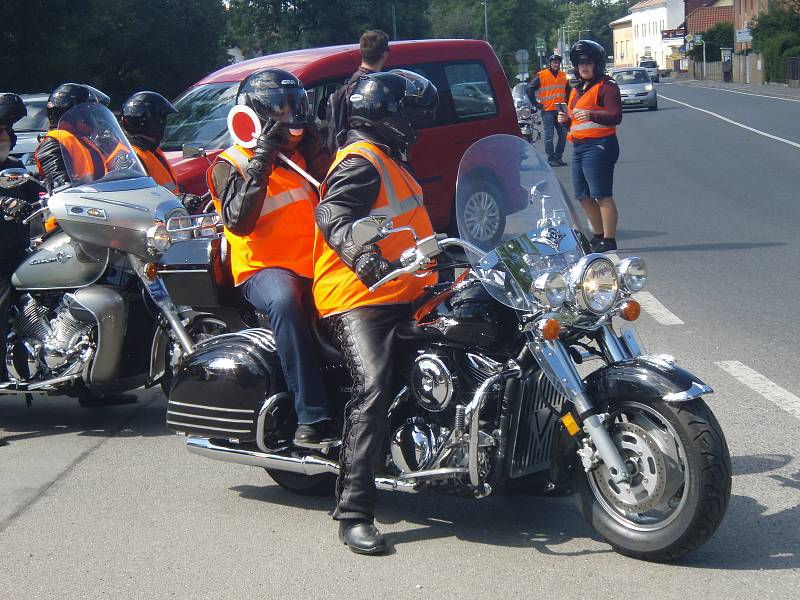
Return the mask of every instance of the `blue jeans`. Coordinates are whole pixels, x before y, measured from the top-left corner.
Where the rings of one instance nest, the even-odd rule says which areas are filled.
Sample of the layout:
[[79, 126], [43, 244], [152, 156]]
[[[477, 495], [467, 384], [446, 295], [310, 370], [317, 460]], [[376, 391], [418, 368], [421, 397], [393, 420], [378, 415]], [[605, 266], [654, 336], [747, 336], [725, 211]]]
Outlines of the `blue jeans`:
[[613, 195], [613, 179], [615, 164], [619, 157], [620, 150], [616, 134], [608, 137], [592, 139], [574, 144], [572, 163], [572, 176], [575, 195], [576, 199], [609, 197]]
[[276, 339], [277, 351], [288, 388], [293, 398], [299, 424], [313, 424], [331, 417], [328, 399], [320, 370], [315, 337], [311, 328], [312, 319], [316, 318], [311, 291], [312, 280], [297, 275], [289, 270], [278, 268], [265, 268], [248, 278], [241, 287], [248, 302], [257, 309], [267, 314]]
[[[561, 160], [566, 142], [567, 128], [566, 124], [561, 124], [557, 122], [558, 111], [542, 111], [541, 115], [544, 131], [544, 146], [548, 161]], [[558, 139], [555, 151], [553, 146], [554, 130], [558, 132]]]

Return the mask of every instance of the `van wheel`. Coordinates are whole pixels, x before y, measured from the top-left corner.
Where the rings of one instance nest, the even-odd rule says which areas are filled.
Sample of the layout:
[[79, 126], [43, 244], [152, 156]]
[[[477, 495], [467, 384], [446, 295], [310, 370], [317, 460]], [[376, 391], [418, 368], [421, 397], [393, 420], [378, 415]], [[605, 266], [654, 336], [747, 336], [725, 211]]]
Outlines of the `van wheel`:
[[462, 210], [457, 219], [460, 236], [483, 250], [490, 251], [495, 247], [501, 238], [505, 228], [506, 216], [498, 186], [490, 181], [469, 182]]

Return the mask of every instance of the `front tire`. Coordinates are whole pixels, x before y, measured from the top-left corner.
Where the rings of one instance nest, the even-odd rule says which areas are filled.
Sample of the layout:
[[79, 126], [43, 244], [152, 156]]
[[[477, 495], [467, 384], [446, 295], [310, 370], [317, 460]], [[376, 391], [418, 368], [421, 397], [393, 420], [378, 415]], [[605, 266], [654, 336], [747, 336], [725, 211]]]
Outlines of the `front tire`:
[[633, 477], [628, 489], [611, 481], [603, 464], [586, 473], [579, 460], [573, 472], [571, 484], [578, 509], [591, 526], [607, 540], [618, 553], [652, 562], [674, 560], [702, 546], [717, 529], [727, 509], [731, 490], [731, 461], [724, 435], [714, 415], [702, 400], [676, 404], [658, 401], [645, 404], [629, 399], [610, 402], [608, 410], [611, 416], [610, 432]]

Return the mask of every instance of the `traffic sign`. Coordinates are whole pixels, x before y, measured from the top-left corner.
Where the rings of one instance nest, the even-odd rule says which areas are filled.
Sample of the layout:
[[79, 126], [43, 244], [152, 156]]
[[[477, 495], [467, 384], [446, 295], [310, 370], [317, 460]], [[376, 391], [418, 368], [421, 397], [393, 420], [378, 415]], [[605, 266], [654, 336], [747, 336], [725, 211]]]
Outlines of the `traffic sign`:
[[694, 34], [687, 34], [685, 37], [686, 42], [691, 43], [693, 42], [695, 38]]
[[516, 51], [515, 56], [517, 63], [524, 64], [528, 62], [529, 58], [529, 52], [525, 49], [520, 49]]
[[735, 41], [738, 43], [747, 43], [752, 42], [752, 34], [750, 29], [737, 29], [735, 35]]
[[694, 34], [694, 40], [693, 40], [695, 44], [703, 43], [703, 35], [701, 34]]

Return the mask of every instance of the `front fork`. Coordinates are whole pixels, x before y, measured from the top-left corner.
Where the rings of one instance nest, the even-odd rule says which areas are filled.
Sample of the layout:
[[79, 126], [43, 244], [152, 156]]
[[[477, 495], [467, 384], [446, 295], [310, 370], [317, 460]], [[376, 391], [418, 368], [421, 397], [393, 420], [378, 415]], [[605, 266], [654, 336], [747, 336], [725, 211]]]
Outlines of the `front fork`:
[[[525, 330], [528, 339], [527, 346], [549, 380], [566, 399], [573, 403], [599, 456], [607, 466], [614, 482], [619, 483], [628, 481], [629, 477], [625, 463], [597, 412], [592, 400], [585, 391], [581, 377], [560, 339], [549, 341], [542, 338], [534, 324], [529, 324]], [[610, 325], [604, 325], [600, 331], [600, 343], [605, 355], [615, 362], [633, 357], [640, 352], [640, 347], [633, 330], [627, 330], [621, 340]]]

